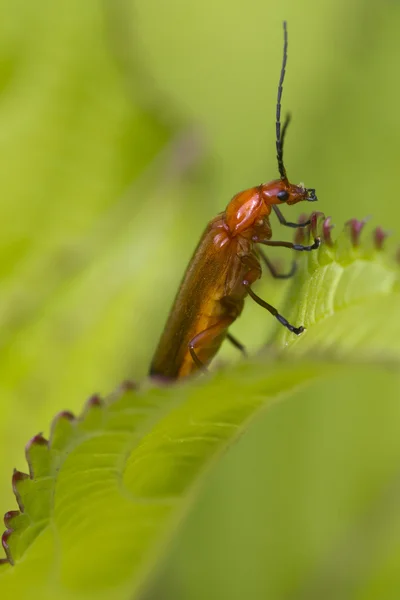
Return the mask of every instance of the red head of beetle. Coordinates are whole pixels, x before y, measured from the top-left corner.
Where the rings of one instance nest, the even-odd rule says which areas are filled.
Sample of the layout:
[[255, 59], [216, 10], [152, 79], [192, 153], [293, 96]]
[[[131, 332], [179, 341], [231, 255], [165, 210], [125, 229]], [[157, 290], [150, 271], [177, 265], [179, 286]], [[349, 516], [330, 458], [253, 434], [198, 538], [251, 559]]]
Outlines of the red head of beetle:
[[267, 205], [280, 204], [285, 204], [292, 205], [302, 201], [308, 201], [312, 202], [317, 201], [317, 197], [313, 188], [305, 188], [302, 184], [296, 185], [289, 183], [287, 179], [278, 179], [260, 186], [261, 194], [264, 201]]

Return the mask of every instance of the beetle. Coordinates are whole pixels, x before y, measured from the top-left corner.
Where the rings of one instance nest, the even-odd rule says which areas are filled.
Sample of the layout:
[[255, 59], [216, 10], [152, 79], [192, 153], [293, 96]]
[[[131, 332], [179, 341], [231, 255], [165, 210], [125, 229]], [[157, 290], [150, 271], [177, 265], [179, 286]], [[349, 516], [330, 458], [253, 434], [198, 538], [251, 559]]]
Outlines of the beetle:
[[259, 245], [284, 247], [299, 251], [312, 251], [320, 246], [320, 238], [315, 238], [312, 245], [304, 245], [281, 241], [271, 241], [272, 233], [269, 217], [273, 209], [281, 225], [294, 228], [307, 226], [310, 222], [295, 223], [287, 221], [278, 207], [283, 204], [292, 205], [302, 201], [316, 202], [317, 198], [315, 189], [289, 183], [283, 159], [284, 140], [290, 118], [288, 113], [281, 128], [281, 102], [287, 59], [288, 35], [286, 21], [283, 25], [284, 36], [283, 58], [278, 87], [276, 110], [276, 151], [280, 178], [240, 192], [233, 197], [224, 211], [209, 222], [190, 261], [180, 286], [150, 367], [150, 375], [170, 379], [181, 378], [199, 370], [206, 370], [206, 366], [217, 353], [223, 341], [227, 339], [245, 354], [245, 347], [227, 331], [242, 312], [245, 298], [248, 294], [255, 302], [267, 310], [284, 326], [296, 335], [302, 334], [304, 326], [294, 327], [274, 307], [263, 300], [253, 291], [252, 286], [262, 275], [261, 260], [275, 278], [287, 278], [293, 275], [294, 267], [288, 274], [278, 274]]

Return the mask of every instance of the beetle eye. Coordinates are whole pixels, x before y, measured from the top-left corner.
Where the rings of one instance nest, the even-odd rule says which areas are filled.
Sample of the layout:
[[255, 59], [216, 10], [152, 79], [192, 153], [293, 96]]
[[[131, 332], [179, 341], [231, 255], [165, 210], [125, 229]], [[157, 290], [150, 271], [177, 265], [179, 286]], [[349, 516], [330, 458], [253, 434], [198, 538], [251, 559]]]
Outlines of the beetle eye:
[[285, 202], [289, 198], [289, 194], [286, 190], [282, 190], [278, 192], [277, 197], [280, 201]]

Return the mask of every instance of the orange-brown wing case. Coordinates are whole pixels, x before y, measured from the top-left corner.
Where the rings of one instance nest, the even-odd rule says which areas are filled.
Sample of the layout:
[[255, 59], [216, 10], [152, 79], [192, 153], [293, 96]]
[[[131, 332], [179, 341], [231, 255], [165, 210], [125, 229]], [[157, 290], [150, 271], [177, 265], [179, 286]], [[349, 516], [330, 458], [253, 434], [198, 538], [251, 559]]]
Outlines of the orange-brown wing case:
[[[151, 365], [150, 374], [171, 378], [182, 377], [197, 369], [189, 352], [188, 344], [195, 336], [229, 316], [232, 321], [239, 315], [242, 309], [246, 291], [240, 281], [247, 269], [237, 254], [237, 242], [234, 238], [221, 246], [215, 242], [219, 224], [222, 222], [219, 214], [207, 227], [191, 259], [177, 294], [165, 328], [160, 340]], [[199, 359], [205, 363], [211, 360], [218, 350], [227, 332], [224, 327], [208, 346], [200, 350]]]

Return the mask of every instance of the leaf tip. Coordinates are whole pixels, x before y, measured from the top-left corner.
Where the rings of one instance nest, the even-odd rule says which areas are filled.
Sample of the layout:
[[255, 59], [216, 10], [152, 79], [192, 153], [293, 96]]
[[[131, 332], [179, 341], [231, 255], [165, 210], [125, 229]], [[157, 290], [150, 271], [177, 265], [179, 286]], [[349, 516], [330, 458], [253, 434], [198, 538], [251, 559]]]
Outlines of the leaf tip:
[[[305, 240], [305, 231], [306, 227], [299, 227], [295, 230], [294, 239], [295, 243], [298, 244], [303, 244]], [[299, 216], [298, 221], [299, 224], [302, 224], [309, 220], [309, 215], [305, 213], [301, 213]]]
[[3, 533], [1, 538], [2, 546], [5, 552], [6, 556], [7, 557], [0, 560], [0, 564], [3, 564], [8, 563], [14, 566], [14, 562], [11, 553], [9, 543], [9, 539], [13, 532], [13, 529], [5, 529], [7, 530]]
[[98, 394], [94, 394], [86, 401], [85, 406], [84, 412], [91, 409], [91, 408], [100, 407], [104, 405], [103, 401], [99, 395]]
[[28, 442], [25, 447], [25, 454], [27, 462], [29, 469], [29, 475], [31, 479], [34, 477], [35, 472], [34, 466], [37, 459], [36, 451], [42, 449], [48, 450], [49, 444], [48, 440], [44, 438], [43, 434], [39, 433], [31, 438]]
[[334, 225], [331, 221], [331, 217], [327, 217], [323, 220], [322, 227], [322, 238], [324, 243], [330, 247], [333, 247], [334, 243], [331, 236], [331, 232], [334, 227]]
[[124, 393], [122, 392], [130, 391], [138, 389], [138, 387], [137, 383], [131, 380], [124, 380], [120, 385], [118, 389], [118, 391]]
[[75, 416], [72, 412], [68, 411], [60, 411], [60, 412], [56, 414], [54, 418], [53, 417], [52, 425], [54, 425], [60, 420], [65, 419], [69, 421], [73, 421], [75, 420]]
[[309, 229], [311, 233], [314, 238], [320, 235], [321, 229], [321, 225], [325, 218], [325, 214], [319, 211], [314, 211], [311, 215], [310, 220], [310, 224]]
[[31, 477], [27, 474], [22, 472], [14, 469], [12, 480], [12, 488], [20, 511], [23, 512], [24, 508], [20, 492], [19, 491], [19, 486]]
[[350, 237], [351, 242], [353, 247], [358, 247], [359, 245], [361, 233], [366, 223], [370, 220], [370, 216], [360, 220], [353, 218], [346, 222], [346, 226], [348, 230]]
[[13, 525], [13, 521], [14, 521], [16, 517], [17, 517], [22, 513], [18, 510], [13, 510], [6, 512], [4, 516], [4, 522], [5, 526], [7, 529], [11, 529]]
[[12, 477], [12, 487], [19, 509], [20, 510], [11, 510], [5, 513], [4, 518], [4, 524], [6, 528], [1, 538], [1, 543], [7, 557], [0, 559], [0, 566], [6, 564], [15, 565], [12, 555], [9, 541], [11, 536], [15, 530], [15, 521], [20, 517], [24, 510], [24, 506], [21, 498], [21, 494], [18, 487], [24, 482], [31, 479], [29, 475], [18, 470], [14, 469]]
[[43, 434], [39, 433], [31, 438], [28, 442], [25, 447], [25, 452], [27, 456], [31, 450], [33, 446], [48, 446], [48, 440], [44, 438]]

